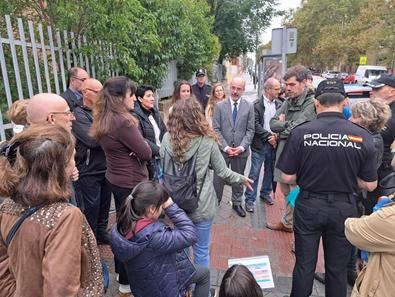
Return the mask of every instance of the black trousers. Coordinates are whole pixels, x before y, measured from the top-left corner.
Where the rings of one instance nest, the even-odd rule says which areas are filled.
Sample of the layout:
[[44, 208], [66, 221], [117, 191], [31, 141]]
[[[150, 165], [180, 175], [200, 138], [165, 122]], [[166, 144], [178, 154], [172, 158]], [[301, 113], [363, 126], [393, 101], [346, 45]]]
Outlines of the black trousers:
[[304, 192], [302, 191], [296, 201], [294, 217], [295, 251], [296, 261], [293, 273], [292, 288], [291, 297], [306, 297], [311, 296], [315, 270], [318, 256], [318, 250], [321, 237], [323, 241], [325, 264], [325, 297], [346, 297], [347, 293], [347, 265], [350, 258], [351, 250], [351, 245], [346, 238], [344, 232], [344, 222], [346, 218], [357, 216], [356, 198], [349, 195], [335, 195], [327, 196]]
[[[111, 190], [113, 194], [116, 208], [117, 216], [118, 218], [118, 213], [123, 204], [125, 200], [129, 195], [132, 191], [134, 189], [120, 187], [109, 183], [111, 187]], [[119, 274], [119, 283], [123, 285], [129, 285], [126, 269], [125, 270], [124, 264], [115, 257], [114, 258], [115, 268], [115, 272]]]
[[104, 174], [91, 175], [83, 176], [75, 183], [76, 187], [76, 194], [78, 202], [77, 203], [79, 207], [85, 215], [90, 226], [96, 236], [99, 236], [107, 232], [109, 211], [111, 200], [111, 188]]

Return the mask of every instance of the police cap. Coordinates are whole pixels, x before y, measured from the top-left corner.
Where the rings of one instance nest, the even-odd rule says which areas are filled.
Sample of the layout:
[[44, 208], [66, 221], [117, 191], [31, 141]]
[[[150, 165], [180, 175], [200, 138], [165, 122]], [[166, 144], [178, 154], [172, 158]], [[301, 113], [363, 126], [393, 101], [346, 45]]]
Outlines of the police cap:
[[372, 82], [368, 84], [369, 86], [375, 89], [380, 88], [386, 85], [395, 88], [395, 76], [393, 76], [385, 73], [381, 75], [376, 79], [372, 81]]
[[315, 98], [319, 99], [318, 98], [318, 97], [324, 94], [339, 94], [343, 96], [345, 99], [346, 95], [345, 90], [343, 82], [339, 79], [329, 79], [321, 81], [317, 87], [315, 94]]
[[206, 72], [205, 69], [200, 68], [200, 70], [199, 68], [196, 72], [196, 77], [201, 76], [206, 76]]

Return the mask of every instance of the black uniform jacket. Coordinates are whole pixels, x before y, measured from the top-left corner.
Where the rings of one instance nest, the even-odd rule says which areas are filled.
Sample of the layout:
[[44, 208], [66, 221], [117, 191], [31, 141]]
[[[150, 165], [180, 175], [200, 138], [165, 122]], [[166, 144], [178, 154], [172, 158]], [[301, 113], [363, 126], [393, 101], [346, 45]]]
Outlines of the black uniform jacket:
[[302, 190], [318, 193], [354, 193], [358, 191], [357, 178], [358, 177], [367, 182], [372, 182], [377, 180], [376, 159], [375, 147], [371, 133], [367, 130], [345, 119], [341, 113], [337, 112], [325, 112], [318, 114], [317, 119], [312, 121], [301, 124], [292, 130], [282, 153], [276, 166], [284, 173], [290, 175], [296, 174], [297, 178], [297, 183]]

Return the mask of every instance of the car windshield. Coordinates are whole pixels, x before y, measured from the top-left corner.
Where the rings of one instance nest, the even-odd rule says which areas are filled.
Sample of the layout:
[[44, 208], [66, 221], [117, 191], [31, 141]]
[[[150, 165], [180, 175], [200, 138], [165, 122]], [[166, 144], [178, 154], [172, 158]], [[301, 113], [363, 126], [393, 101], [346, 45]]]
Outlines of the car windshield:
[[371, 70], [367, 70], [366, 73], [366, 77], [376, 77], [387, 71], [383, 70], [377, 70], [369, 69]]

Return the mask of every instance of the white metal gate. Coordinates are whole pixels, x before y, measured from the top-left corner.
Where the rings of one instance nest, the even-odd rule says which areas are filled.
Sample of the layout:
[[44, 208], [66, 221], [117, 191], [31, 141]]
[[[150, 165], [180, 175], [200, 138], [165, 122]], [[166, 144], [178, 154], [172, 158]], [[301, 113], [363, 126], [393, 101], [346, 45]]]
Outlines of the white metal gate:
[[88, 44], [86, 36], [81, 35], [77, 36], [72, 32], [53, 30], [51, 26], [44, 26], [40, 23], [34, 25], [32, 21], [24, 22], [18, 17], [14, 25], [10, 16], [5, 15], [5, 28], [0, 28], [0, 65], [1, 69], [0, 94], [0, 140], [6, 140], [6, 130], [12, 128], [11, 124], [3, 117], [6, 111], [16, 99], [30, 98], [35, 94], [43, 92], [61, 93], [67, 89], [67, 70], [72, 67], [77, 66], [84, 68], [93, 78], [110, 77], [119, 74], [111, 69], [111, 63], [116, 58], [112, 46], [100, 41], [94, 41]]

